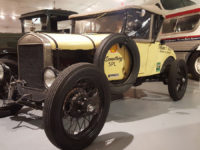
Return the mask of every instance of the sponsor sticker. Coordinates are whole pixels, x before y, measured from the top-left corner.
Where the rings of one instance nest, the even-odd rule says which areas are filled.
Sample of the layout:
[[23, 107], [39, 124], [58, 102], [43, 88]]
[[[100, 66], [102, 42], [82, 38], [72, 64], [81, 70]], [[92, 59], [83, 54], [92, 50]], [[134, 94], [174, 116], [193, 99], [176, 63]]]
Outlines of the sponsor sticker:
[[118, 49], [117, 45], [113, 45], [110, 50], [111, 53], [116, 53], [117, 51], [117, 47]]
[[108, 78], [113, 77], [118, 77], [120, 75], [118, 74], [108, 74]]
[[156, 66], [156, 72], [159, 72], [161, 67], [161, 63], [159, 61]]

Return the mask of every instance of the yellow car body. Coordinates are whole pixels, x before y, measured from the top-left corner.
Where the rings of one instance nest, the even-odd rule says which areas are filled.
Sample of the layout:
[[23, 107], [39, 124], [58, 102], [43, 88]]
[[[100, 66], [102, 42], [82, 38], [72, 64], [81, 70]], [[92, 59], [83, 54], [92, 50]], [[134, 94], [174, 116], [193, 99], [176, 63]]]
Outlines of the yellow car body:
[[[163, 45], [159, 42], [138, 42], [136, 41], [140, 56], [140, 70], [138, 76], [139, 77], [144, 77], [159, 74], [166, 59], [170, 57], [176, 58], [174, 51], [165, 45]], [[67, 50], [73, 51], [77, 50], [90, 51], [94, 50], [94, 45], [95, 43], [95, 47], [98, 47], [103, 40], [110, 35], [108, 34], [86, 34], [82, 35], [70, 34], [43, 34], [49, 41], [51, 45], [51, 50], [56, 50], [56, 46], [55, 41], [57, 42], [58, 49], [62, 51]], [[129, 53], [126, 48], [127, 47], [120, 47], [117, 43], [110, 48], [110, 49], [106, 56], [105, 60], [104, 61], [104, 70], [107, 77], [109, 81], [120, 80], [121, 80], [127, 77], [130, 71], [131, 57], [130, 59]], [[94, 43], [91, 43], [91, 38], [92, 40]]]

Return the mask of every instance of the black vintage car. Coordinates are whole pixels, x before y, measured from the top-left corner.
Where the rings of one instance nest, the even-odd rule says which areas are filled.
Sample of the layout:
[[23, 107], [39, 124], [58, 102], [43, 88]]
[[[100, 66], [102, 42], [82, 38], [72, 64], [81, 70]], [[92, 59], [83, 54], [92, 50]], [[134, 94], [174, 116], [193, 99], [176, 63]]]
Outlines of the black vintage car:
[[76, 14], [76, 12], [66, 10], [56, 9], [52, 10], [48, 9], [43, 9], [45, 10], [41, 10], [27, 13], [21, 15], [20, 17], [21, 27], [22, 33], [0, 33], [0, 57], [13, 58], [13, 56], [16, 60], [17, 47], [17, 43], [19, 38], [24, 34], [31, 31], [43, 32], [52, 33], [62, 32], [63, 31], [69, 33], [70, 31], [71, 26], [70, 26], [69, 22], [67, 22], [69, 15]]
[[[17, 68], [17, 43], [20, 37], [21, 37], [26, 33], [31, 32], [35, 32], [56, 33], [69, 33], [71, 29], [71, 22], [68, 17], [70, 16], [68, 15], [76, 14], [76, 12], [72, 11], [57, 9], [43, 9], [45, 10], [41, 10], [22, 14], [20, 18], [21, 24], [22, 33], [0, 33], [0, 62], [6, 64], [11, 70], [11, 75], [16, 77], [18, 69]], [[0, 99], [4, 99], [7, 94], [7, 87], [5, 82], [1, 82], [0, 85]]]

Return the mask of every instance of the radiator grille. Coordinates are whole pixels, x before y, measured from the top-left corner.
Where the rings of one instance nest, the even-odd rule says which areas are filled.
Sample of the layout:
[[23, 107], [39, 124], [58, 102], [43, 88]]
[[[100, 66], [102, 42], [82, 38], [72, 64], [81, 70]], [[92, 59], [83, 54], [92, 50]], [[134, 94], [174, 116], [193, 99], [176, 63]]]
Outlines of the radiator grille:
[[28, 87], [35, 88], [44, 88], [43, 77], [44, 62], [43, 51], [43, 45], [20, 45], [18, 50], [19, 60], [19, 78], [26, 81]]

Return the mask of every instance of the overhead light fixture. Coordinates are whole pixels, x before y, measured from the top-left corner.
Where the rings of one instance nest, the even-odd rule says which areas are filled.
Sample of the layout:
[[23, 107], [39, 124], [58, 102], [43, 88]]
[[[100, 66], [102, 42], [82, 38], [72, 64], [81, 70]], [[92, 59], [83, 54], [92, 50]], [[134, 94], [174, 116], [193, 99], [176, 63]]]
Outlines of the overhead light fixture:
[[124, 6], [125, 2], [125, 0], [120, 0], [121, 4], [121, 6]]
[[88, 11], [89, 11], [93, 10], [90, 8], [85, 9]]
[[14, 15], [10, 18], [12, 18], [12, 20], [16, 20], [16, 16]]
[[0, 17], [3, 21], [5, 18], [5, 16], [4, 15], [0, 15]]

